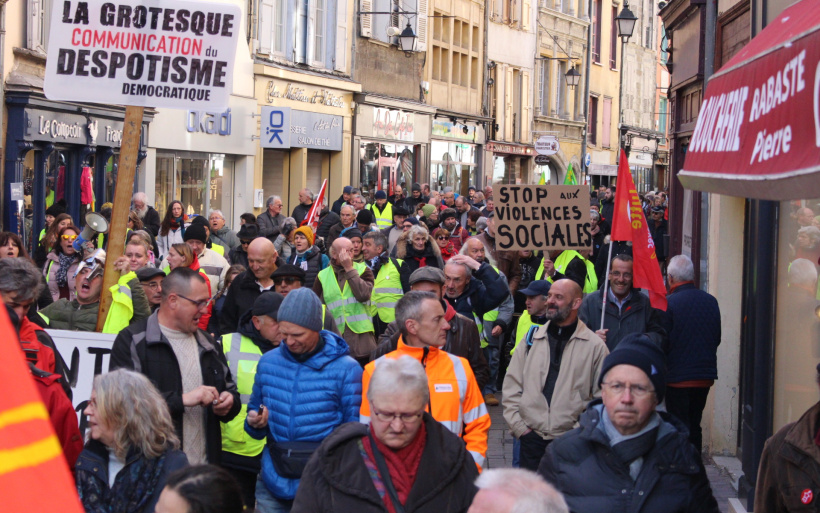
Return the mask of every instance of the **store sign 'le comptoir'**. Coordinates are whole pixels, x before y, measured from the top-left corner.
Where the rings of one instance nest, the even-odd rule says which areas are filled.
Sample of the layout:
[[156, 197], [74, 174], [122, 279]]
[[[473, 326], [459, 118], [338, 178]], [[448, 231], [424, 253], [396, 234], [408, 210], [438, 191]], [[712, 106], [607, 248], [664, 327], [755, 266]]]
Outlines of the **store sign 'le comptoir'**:
[[321, 105], [337, 108], [345, 108], [345, 103], [342, 97], [324, 89], [309, 92], [306, 88], [297, 86], [289, 83], [282, 90], [278, 84], [273, 81], [269, 81], [267, 91], [267, 102], [272, 103], [277, 99], [284, 99], [306, 103]]

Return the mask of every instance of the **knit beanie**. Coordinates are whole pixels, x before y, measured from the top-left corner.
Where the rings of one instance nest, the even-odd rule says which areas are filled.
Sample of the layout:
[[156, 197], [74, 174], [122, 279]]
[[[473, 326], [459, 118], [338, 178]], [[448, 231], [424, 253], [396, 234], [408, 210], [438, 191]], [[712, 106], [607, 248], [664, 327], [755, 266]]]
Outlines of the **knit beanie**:
[[414, 182], [411, 188], [411, 191], [417, 191], [421, 192], [422, 189], [420, 184], [416, 182], [415, 184]]
[[285, 298], [278, 310], [278, 322], [289, 322], [309, 330], [318, 332], [322, 330], [322, 310], [321, 303], [317, 295], [309, 288], [304, 287], [290, 291]]
[[345, 238], [350, 239], [357, 237], [361, 239], [363, 239], [363, 235], [361, 231], [357, 228], [353, 227], [343, 231], [343, 232], [340, 236]]
[[375, 193], [375, 199], [378, 200], [383, 199], [387, 199], [387, 195], [385, 191], [384, 190], [380, 190]]
[[191, 224], [185, 231], [183, 238], [184, 241], [195, 240], [200, 241], [204, 244], [207, 243], [207, 233], [204, 227], [201, 224], [197, 223], [195, 224]]
[[191, 225], [194, 225], [199, 224], [207, 227], [211, 227], [207, 219], [203, 216], [195, 216], [191, 221]]
[[442, 223], [446, 220], [450, 218], [457, 218], [457, 214], [455, 210], [456, 209], [448, 208], [444, 210], [443, 210], [440, 215], [440, 220]]
[[304, 225], [306, 226], [301, 226], [295, 230], [293, 235], [300, 234], [304, 235], [311, 247], [314, 243], [315, 237], [313, 231], [311, 227]]
[[625, 364], [639, 368], [648, 376], [654, 387], [658, 404], [664, 400], [666, 386], [666, 358], [662, 350], [645, 334], [632, 333], [624, 337], [610, 354], [604, 360], [598, 380], [598, 385], [600, 386], [607, 372], [617, 365]]
[[425, 217], [429, 217], [431, 214], [435, 212], [436, 208], [435, 206], [430, 204], [427, 204], [422, 207], [422, 212]]
[[356, 219], [357, 223], [362, 224], [373, 224], [374, 220], [373, 214], [370, 210], [364, 209], [359, 211]]
[[61, 214], [66, 213], [66, 207], [58, 203], [55, 203], [45, 211], [46, 215], [51, 215], [52, 217], [56, 217]]

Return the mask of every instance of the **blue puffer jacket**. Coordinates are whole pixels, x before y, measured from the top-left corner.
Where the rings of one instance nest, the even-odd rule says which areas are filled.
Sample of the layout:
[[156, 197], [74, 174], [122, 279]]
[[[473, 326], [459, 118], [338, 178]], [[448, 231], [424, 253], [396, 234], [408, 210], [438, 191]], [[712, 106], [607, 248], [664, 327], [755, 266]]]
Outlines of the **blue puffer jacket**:
[[[326, 330], [320, 332], [325, 346], [317, 353], [304, 362], [297, 361], [284, 343], [265, 354], [259, 362], [248, 410], [257, 410], [262, 402], [269, 411], [268, 428], [277, 442], [302, 441], [320, 442], [337, 427], [347, 422], [358, 421], [362, 390], [362, 368], [349, 354], [348, 344], [341, 337]], [[268, 490], [277, 498], [289, 500], [294, 498], [300, 480], [281, 477], [276, 473], [267, 447], [263, 450], [262, 467], [262, 478]], [[252, 428], [246, 421], [244, 430], [257, 439], [265, 439], [268, 430]]]

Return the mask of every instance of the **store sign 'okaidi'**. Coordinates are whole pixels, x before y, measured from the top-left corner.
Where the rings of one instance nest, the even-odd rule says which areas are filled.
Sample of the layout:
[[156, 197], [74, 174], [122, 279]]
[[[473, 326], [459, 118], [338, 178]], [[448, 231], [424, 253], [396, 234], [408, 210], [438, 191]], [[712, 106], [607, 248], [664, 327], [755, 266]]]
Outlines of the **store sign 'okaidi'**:
[[220, 111], [227, 107], [232, 87], [233, 66], [241, 21], [241, 9], [233, 4], [149, 0], [106, 2], [100, 0], [78, 1], [54, 2], [49, 35], [49, 54], [46, 65], [45, 93], [48, 99], [141, 106], [204, 109]]

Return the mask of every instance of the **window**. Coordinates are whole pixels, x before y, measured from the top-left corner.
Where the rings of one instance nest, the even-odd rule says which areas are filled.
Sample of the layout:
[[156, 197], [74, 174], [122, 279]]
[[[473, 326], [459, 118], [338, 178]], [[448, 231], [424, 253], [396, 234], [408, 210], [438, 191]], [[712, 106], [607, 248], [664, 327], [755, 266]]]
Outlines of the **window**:
[[665, 134], [667, 131], [667, 118], [668, 98], [660, 98], [659, 109], [659, 125], [658, 130]]
[[597, 146], [598, 142], [598, 131], [597, 127], [598, 115], [598, 105], [599, 101], [598, 97], [590, 96], [589, 103], [588, 135], [588, 145]]
[[600, 64], [601, 60], [601, 32], [602, 10], [602, 0], [594, 0], [592, 24], [592, 52], [593, 62]]
[[27, 7], [27, 24], [26, 28], [27, 32], [26, 42], [29, 49], [45, 53], [47, 48], [49, 23], [52, 7], [52, 0], [28, 0]]
[[612, 117], [612, 98], [604, 98], [602, 118], [602, 146], [605, 148], [611, 148]]
[[557, 90], [557, 99], [556, 97], [557, 110], [559, 117], [564, 118], [568, 117], [567, 98], [567, 90], [566, 81], [567, 63], [562, 61], [558, 65], [559, 67], [557, 81], [558, 79]]
[[665, 65], [668, 63], [668, 59], [669, 55], [668, 50], [669, 43], [665, 29], [665, 27], [661, 26], [662, 34], [661, 42], [660, 47], [661, 53], [660, 55], [662, 64]]
[[327, 8], [326, 4], [327, 0], [314, 0], [313, 19], [314, 24], [313, 37], [313, 51], [312, 60], [316, 63], [323, 63], [325, 59], [325, 40], [327, 29], [326, 25], [327, 19]]
[[549, 115], [550, 77], [550, 73], [551, 61], [545, 60], [540, 61], [539, 80], [538, 79], [539, 86], [537, 99], [539, 104], [539, 111], [541, 115]]
[[611, 14], [611, 29], [610, 52], [610, 69], [617, 70], [617, 59], [618, 37], [618, 33], [617, 22], [615, 18], [617, 17], [617, 7], [613, 6]]
[[654, 47], [654, 5], [652, 0], [647, 0], [645, 30], [645, 34], [643, 44], [644, 47], [651, 49]]

